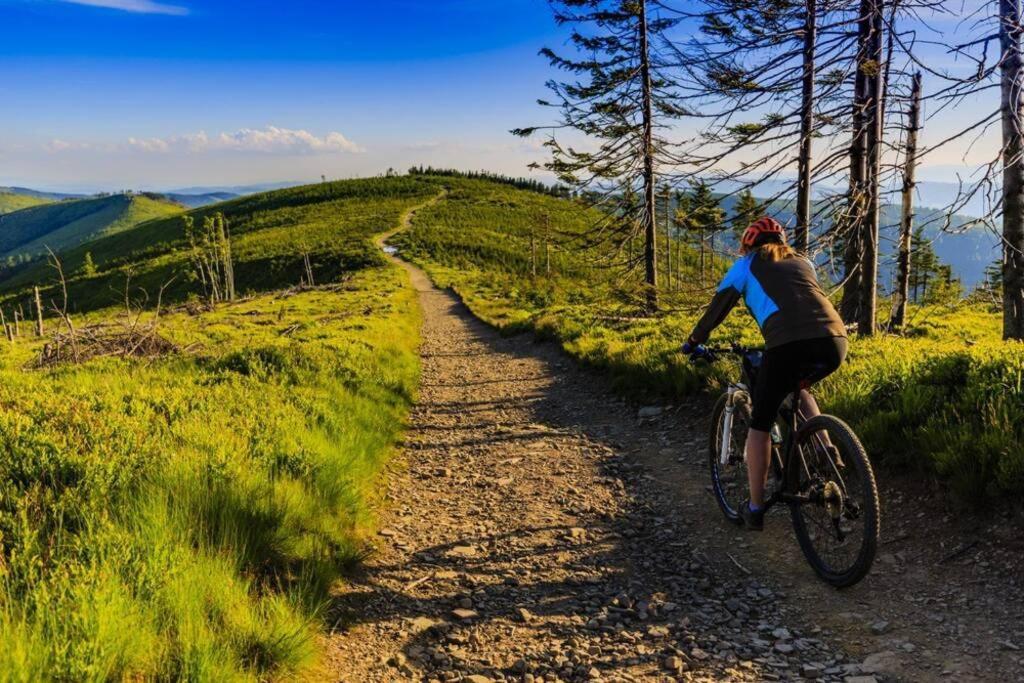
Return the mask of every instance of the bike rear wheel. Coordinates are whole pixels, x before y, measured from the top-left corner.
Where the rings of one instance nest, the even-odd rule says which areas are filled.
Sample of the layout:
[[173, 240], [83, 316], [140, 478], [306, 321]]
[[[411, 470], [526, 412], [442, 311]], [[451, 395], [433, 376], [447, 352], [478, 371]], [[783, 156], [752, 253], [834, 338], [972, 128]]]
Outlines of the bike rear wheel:
[[812, 418], [800, 427], [794, 443], [794, 460], [790, 474], [796, 491], [807, 501], [791, 505], [792, 521], [801, 550], [817, 574], [826, 582], [836, 587], [847, 587], [859, 582], [870, 570], [876, 554], [880, 525], [880, 501], [872, 467], [863, 447], [850, 427], [835, 417], [822, 415]]

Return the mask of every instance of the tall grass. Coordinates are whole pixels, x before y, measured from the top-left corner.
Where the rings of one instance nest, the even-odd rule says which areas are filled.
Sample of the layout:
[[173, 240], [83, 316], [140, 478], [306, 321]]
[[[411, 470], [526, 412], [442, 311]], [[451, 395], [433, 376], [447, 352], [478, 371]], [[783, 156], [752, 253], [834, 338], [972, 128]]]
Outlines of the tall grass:
[[[260, 195], [220, 206], [232, 223], [238, 287], [261, 294], [193, 316], [191, 305], [168, 314], [165, 305], [195, 294], [178, 219], [152, 222], [63, 253], [73, 308], [78, 326], [123, 315], [117, 308], [102, 309], [121, 298], [130, 272], [133, 299], [141, 298], [137, 289], [177, 278], [166, 294], [159, 330], [187, 352], [147, 360], [97, 359], [82, 364], [32, 369], [43, 341], [21, 339], [0, 348], [0, 681], [197, 680], [201, 681], [268, 680], [321, 676], [317, 639], [322, 630], [321, 611], [334, 584], [360, 556], [363, 538], [371, 527], [379, 476], [403, 425], [418, 380], [418, 308], [404, 273], [383, 261], [368, 238], [395, 225], [401, 212], [437, 192], [437, 185], [402, 178], [325, 184]], [[29, 268], [5, 282], [11, 304], [24, 294]], [[291, 290], [304, 274], [308, 254], [320, 289]], [[96, 276], [78, 271], [88, 250], [99, 268]]]
[[164, 319], [164, 330], [183, 345], [197, 345], [195, 353], [147, 362], [103, 360], [45, 371], [25, 372], [23, 364], [36, 349], [22, 343], [5, 350], [0, 367], [0, 535], [3, 551], [0, 590], [0, 679], [29, 681], [138, 679], [255, 680], [316, 670], [317, 615], [334, 581], [358, 557], [360, 538], [369, 523], [377, 478], [400, 429], [416, 383], [417, 312], [412, 294], [395, 268], [376, 268], [357, 274], [341, 292], [317, 291], [282, 297], [268, 295], [197, 317], [179, 313]]
[[[450, 179], [456, 188], [446, 201], [418, 214], [413, 231], [402, 238], [406, 254], [419, 261], [439, 284], [454, 287], [478, 316], [507, 331], [530, 330], [560, 343], [574, 358], [607, 372], [617, 389], [636, 397], [671, 400], [718, 388], [736, 372], [729, 365], [693, 366], [679, 352], [723, 264], [718, 263], [706, 283], [699, 282], [694, 251], [685, 247], [680, 255], [685, 281], [665, 298], [666, 312], [656, 318], [639, 317], [630, 281], [617, 281], [593, 266], [609, 259], [607, 252], [584, 246], [578, 235], [594, 219], [573, 203], [486, 183]], [[853, 340], [849, 362], [817, 390], [828, 408], [853, 424], [877, 462], [939, 477], [966, 501], [977, 503], [999, 496], [1019, 496], [1024, 490], [1024, 394], [1024, 344], [999, 341], [999, 315], [983, 306], [963, 304], [957, 307], [915, 307], [907, 336]], [[532, 276], [528, 261], [530, 224], [543, 212], [554, 216], [560, 262], [551, 275]], [[737, 310], [716, 334], [716, 340], [759, 343], [759, 333], [742, 310]]]

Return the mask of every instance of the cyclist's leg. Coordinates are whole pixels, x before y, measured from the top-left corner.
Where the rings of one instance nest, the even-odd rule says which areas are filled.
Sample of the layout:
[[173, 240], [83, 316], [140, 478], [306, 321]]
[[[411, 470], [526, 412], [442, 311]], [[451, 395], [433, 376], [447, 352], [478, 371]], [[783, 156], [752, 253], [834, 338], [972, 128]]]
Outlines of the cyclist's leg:
[[790, 345], [767, 350], [752, 393], [752, 415], [746, 450], [751, 505], [763, 507], [765, 489], [770, 465], [771, 453], [770, 431], [779, 409], [787, 394], [793, 391], [797, 377], [796, 373], [795, 354], [791, 353]]
[[[843, 338], [831, 338], [818, 339], [807, 345], [802, 362], [804, 366], [801, 371], [802, 386], [808, 387], [835, 372], [845, 360], [847, 349], [847, 340]], [[806, 387], [801, 392], [801, 403], [800, 408], [804, 418], [808, 420], [821, 414], [820, 408], [816, 400]], [[826, 432], [823, 436], [827, 445], [831, 445], [830, 441]]]

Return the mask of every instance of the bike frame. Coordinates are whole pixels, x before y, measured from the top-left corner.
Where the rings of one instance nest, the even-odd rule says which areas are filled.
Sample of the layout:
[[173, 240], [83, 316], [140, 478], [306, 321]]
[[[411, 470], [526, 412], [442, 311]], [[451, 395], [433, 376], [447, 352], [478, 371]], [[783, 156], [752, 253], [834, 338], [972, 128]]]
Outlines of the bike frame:
[[[766, 510], [779, 503], [800, 505], [821, 502], [821, 496], [799, 492], [801, 468], [810, 479], [810, 473], [802, 452], [796, 445], [796, 435], [806, 419], [800, 408], [803, 388], [798, 386], [787, 398], [779, 410], [779, 415], [785, 422], [786, 429], [779, 453], [779, 464], [774, 456], [770, 466], [777, 466], [781, 484], [765, 501]], [[732, 429], [737, 397], [743, 394], [750, 398], [750, 389], [744, 382], [734, 382], [727, 389], [728, 397], [720, 438], [719, 460], [723, 466], [728, 463]], [[742, 357], [754, 350], [734, 345], [728, 348], [708, 348], [713, 357], [717, 353], [731, 353]], [[833, 471], [845, 492], [845, 484], [840, 473], [830, 459]]]

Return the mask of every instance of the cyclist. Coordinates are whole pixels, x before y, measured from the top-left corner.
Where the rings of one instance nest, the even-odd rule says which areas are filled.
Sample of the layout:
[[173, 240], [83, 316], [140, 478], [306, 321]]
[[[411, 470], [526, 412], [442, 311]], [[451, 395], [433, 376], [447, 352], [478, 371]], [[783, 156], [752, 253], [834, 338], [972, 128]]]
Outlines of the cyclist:
[[813, 265], [789, 246], [782, 226], [774, 218], [762, 217], [746, 229], [741, 240], [741, 257], [729, 270], [683, 348], [684, 352], [698, 356], [704, 351], [702, 345], [742, 297], [764, 336], [766, 349], [752, 394], [752, 416], [745, 450], [751, 496], [740, 508], [747, 529], [763, 530], [764, 496], [771, 455], [770, 428], [784, 399], [798, 386], [803, 387], [801, 409], [808, 419], [821, 413], [816, 402], [805, 388], [835, 371], [843, 363], [847, 351], [846, 328], [840, 317], [819, 286]]

